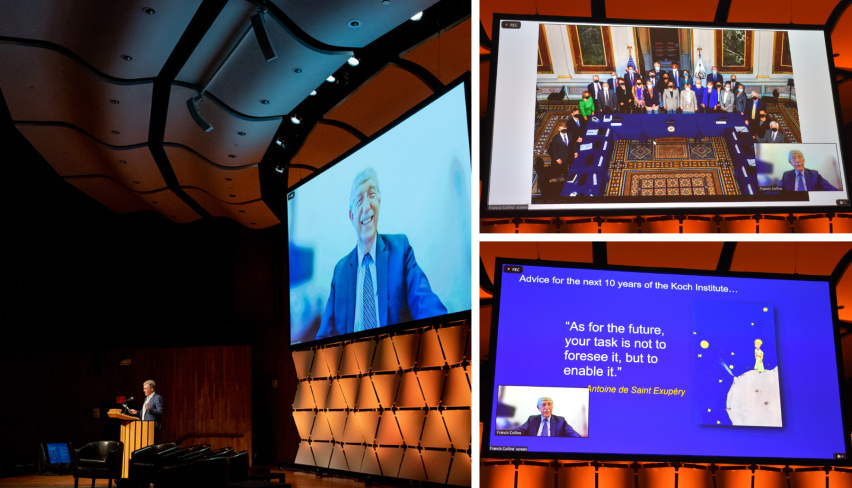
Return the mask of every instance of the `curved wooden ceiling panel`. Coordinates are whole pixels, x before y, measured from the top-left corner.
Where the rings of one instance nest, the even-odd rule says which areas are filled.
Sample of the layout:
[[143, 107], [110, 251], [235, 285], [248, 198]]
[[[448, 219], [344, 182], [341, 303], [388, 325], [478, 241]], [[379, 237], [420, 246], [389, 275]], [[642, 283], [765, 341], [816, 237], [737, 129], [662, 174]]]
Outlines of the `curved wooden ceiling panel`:
[[448, 84], [469, 70], [471, 65], [471, 56], [468, 50], [460, 49], [460, 46], [471, 46], [471, 29], [472, 23], [470, 17], [467, 20], [443, 32], [438, 34], [400, 55], [400, 57], [414, 62], [426, 68], [444, 84]]
[[[201, 0], [183, 0], [179, 2], [166, 0], [78, 1], [56, 0], [3, 1], [3, 14], [0, 18], [0, 31], [4, 36], [44, 41], [63, 46], [76, 54], [100, 71], [114, 77], [126, 79], [153, 78], [159, 73], [201, 3]], [[124, 60], [121, 56], [131, 56], [131, 61]]]
[[16, 124], [17, 128], [57, 172], [62, 177], [103, 175], [119, 183], [129, 190], [136, 192], [144, 192], [162, 189], [167, 185], [149, 150], [147, 145], [128, 147], [112, 147], [97, 141], [73, 128], [62, 126], [55, 126]]
[[852, 243], [844, 242], [739, 242], [731, 266], [732, 271], [763, 272], [830, 276], [842, 256], [852, 248]]
[[184, 188], [184, 191], [214, 217], [226, 217], [236, 221], [245, 226], [251, 228], [266, 228], [277, 224], [280, 222], [263, 201], [259, 200], [238, 204], [230, 204], [223, 202], [216, 198], [199, 189], [191, 188]]
[[676, 268], [683, 268], [703, 270], [716, 270], [723, 243], [719, 242], [693, 242], [686, 244], [678, 242], [609, 242], [607, 246], [607, 259], [610, 264], [633, 266]]
[[320, 168], [337, 158], [360, 142], [359, 138], [342, 128], [327, 124], [320, 121], [309, 134], [304, 143], [291, 161], [292, 163], [305, 165]]
[[263, 157], [281, 122], [281, 117], [262, 119], [250, 119], [235, 115], [208, 97], [200, 102], [199, 110], [213, 126], [213, 130], [205, 132], [192, 120], [186, 101], [197, 93], [192, 89], [172, 84], [164, 139], [165, 143], [182, 145], [196, 152], [213, 163], [221, 166], [238, 167], [258, 163]]
[[147, 142], [152, 90], [152, 83], [119, 84], [109, 81], [68, 57], [50, 49], [30, 47], [9, 43], [0, 43], [0, 62], [4, 68], [0, 72], [0, 81], [13, 121], [60, 122], [76, 126], [100, 141], [115, 146], [125, 146]]
[[251, 32], [239, 46], [207, 89], [211, 93], [236, 112], [254, 117], [268, 117], [288, 114], [304, 99], [352, 56], [352, 51], [320, 52], [304, 44], [278, 22], [266, 14], [265, 26], [271, 43], [279, 57], [266, 62], [255, 36]]
[[380, 130], [432, 94], [432, 90], [422, 81], [411, 73], [395, 65], [388, 65], [325, 114], [325, 118], [341, 121], [369, 136]]
[[251, 165], [235, 169], [212, 165], [205, 159], [182, 147], [168, 146], [165, 150], [181, 187], [194, 187], [200, 189], [226, 203], [242, 203], [261, 198], [257, 165]]
[[[674, 20], [691, 21], [712, 22], [717, 8], [717, 0], [691, 2], [688, 8], [647, 8], [640, 3], [629, 0], [606, 0], [606, 15], [610, 18], [659, 20]], [[555, 15], [572, 15], [570, 14], [560, 13]]]
[[200, 219], [199, 215], [188, 206], [176, 195], [172, 191], [167, 189], [151, 192], [139, 193], [128, 190], [118, 183], [106, 177], [97, 176], [93, 177], [70, 177], [65, 179], [71, 184], [84, 192], [115, 212], [120, 213], [149, 210], [153, 209], [176, 223], [184, 223]]
[[[317, 40], [330, 46], [363, 47], [409, 19], [414, 15], [437, 3], [437, 0], [421, 0], [391, 1], [386, 4], [379, 0], [350, 0], [343, 2], [332, 0], [316, 0], [309, 2], [296, 2], [281, 0], [271, 0], [277, 6], [307, 34]], [[358, 21], [357, 27], [349, 26], [352, 20]]]

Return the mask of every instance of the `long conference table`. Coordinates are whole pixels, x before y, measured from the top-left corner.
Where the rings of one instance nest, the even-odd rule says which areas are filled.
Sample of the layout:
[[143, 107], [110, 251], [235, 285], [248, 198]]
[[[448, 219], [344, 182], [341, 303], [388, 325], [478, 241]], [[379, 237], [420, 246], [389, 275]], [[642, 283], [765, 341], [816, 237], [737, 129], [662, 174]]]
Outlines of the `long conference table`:
[[[649, 142], [654, 139], [676, 137], [689, 138], [724, 137], [734, 169], [741, 194], [754, 195], [757, 190], [757, 173], [755, 163], [754, 141], [749, 131], [742, 132], [746, 126], [744, 117], [738, 113], [714, 113], [710, 114], [615, 114], [590, 118], [584, 131], [582, 145], [592, 144], [593, 148], [580, 150], [578, 156], [571, 164], [561, 196], [604, 196], [609, 178], [609, 168], [616, 142], [623, 139]], [[611, 119], [621, 117], [620, 126]], [[597, 131], [598, 135], [587, 135], [587, 131]]]

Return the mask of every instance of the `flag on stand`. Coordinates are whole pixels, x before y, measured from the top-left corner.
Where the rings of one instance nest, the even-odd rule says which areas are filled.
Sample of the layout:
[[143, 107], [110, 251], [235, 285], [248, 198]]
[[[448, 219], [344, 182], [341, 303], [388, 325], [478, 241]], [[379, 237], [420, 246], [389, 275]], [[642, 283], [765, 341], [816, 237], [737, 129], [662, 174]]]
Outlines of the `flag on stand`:
[[634, 69], [634, 71], [638, 71], [638, 69], [632, 57], [632, 53], [631, 55], [630, 53], [628, 63], [627, 62], [627, 67], [633, 67]]
[[706, 76], [705, 69], [703, 63], [700, 52], [697, 60], [694, 72], [694, 78], [699, 79], [697, 78], [704, 79]]

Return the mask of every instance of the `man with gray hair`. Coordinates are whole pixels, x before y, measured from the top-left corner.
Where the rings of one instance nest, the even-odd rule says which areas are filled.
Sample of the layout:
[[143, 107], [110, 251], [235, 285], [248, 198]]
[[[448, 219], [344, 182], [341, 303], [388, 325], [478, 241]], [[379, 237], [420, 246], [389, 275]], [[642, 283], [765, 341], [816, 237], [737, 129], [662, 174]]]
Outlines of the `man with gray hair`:
[[762, 137], [757, 138], [757, 142], [766, 143], [787, 143], [784, 133], [779, 130], [780, 127], [778, 122], [773, 120], [769, 124], [769, 130], [765, 131]]
[[540, 415], [536, 415], [530, 416], [526, 422], [518, 428], [523, 434], [529, 436], [554, 437], [582, 437], [567, 422], [563, 417], [552, 415], [553, 405], [553, 399], [550, 397], [542, 397], [537, 400], [537, 405]]
[[816, 171], [805, 168], [805, 159], [803, 154], [799, 149], [794, 149], [788, 152], [788, 161], [794, 169], [784, 173], [779, 184], [786, 191], [835, 191], [838, 190]]
[[149, 421], [154, 421], [156, 429], [161, 429], [161, 418], [163, 411], [162, 396], [155, 392], [156, 385], [153, 380], [148, 380], [143, 383], [143, 391], [145, 395], [145, 400], [141, 409], [137, 410], [133, 409], [129, 410], [130, 415], [138, 416], [140, 420]]
[[432, 291], [426, 276], [418, 265], [407, 237], [403, 234], [378, 234], [377, 227], [381, 204], [381, 194], [376, 170], [367, 167], [354, 178], [351, 188], [349, 202], [349, 219], [356, 232], [356, 247], [337, 263], [334, 270], [330, 293], [316, 338], [320, 339], [355, 332], [446, 314], [447, 309]]

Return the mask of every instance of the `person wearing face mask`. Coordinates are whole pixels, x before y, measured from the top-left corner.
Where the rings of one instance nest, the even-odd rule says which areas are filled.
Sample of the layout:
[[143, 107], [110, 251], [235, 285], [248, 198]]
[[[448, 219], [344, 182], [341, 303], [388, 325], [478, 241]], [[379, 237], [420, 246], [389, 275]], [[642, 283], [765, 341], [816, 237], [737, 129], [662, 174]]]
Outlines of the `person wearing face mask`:
[[597, 102], [598, 111], [603, 114], [610, 114], [614, 112], [617, 106], [616, 97], [614, 93], [610, 88], [608, 82], [603, 82], [602, 89], [599, 93], [599, 96]]
[[713, 66], [711, 72], [707, 77], [708, 87], [723, 83], [724, 80], [722, 75], [718, 73], [716, 66]]
[[697, 106], [696, 113], [704, 113], [706, 108], [705, 98], [706, 90], [702, 84], [701, 79], [695, 79], [695, 85], [693, 90], [696, 98]]
[[677, 63], [672, 63], [672, 69], [669, 74], [670, 81], [674, 84], [675, 89], [679, 91], [683, 86], [681, 82], [680, 77], [682, 76], [682, 72], [678, 68]]
[[616, 71], [612, 71], [611, 74], [610, 79], [607, 80], [608, 85], [609, 83], [610, 90], [613, 95], [615, 95], [618, 87], [618, 83], [620, 79]]
[[598, 97], [602, 87], [599, 77], [598, 75], [593, 75], [593, 81], [587, 87], [590, 97], [593, 102], [595, 106], [595, 112], [601, 111], [597, 104]]
[[657, 90], [661, 92], [662, 92], [662, 90], [667, 88], [671, 80], [670, 79], [669, 74], [664, 72], [661, 77], [657, 78], [658, 82], [656, 86]]
[[643, 95], [644, 90], [644, 86], [641, 80], [638, 78], [633, 86], [634, 102], [635, 107], [633, 112], [639, 114], [645, 112], [645, 105]]
[[784, 133], [779, 130], [780, 128], [779, 124], [775, 121], [771, 121], [769, 124], [769, 130], [765, 131], [765, 132], [762, 138], [758, 138], [756, 142], [769, 143], [783, 143], [787, 142]]
[[729, 113], [733, 113], [735, 108], [735, 95], [731, 91], [730, 83], [726, 82], [722, 91], [719, 103], [720, 105], [720, 110]]
[[731, 88], [734, 93], [738, 93], [738, 88], [742, 86], [741, 84], [737, 82], [737, 76], [732, 74], [730, 80]]
[[768, 119], [767, 114], [765, 110], [758, 112], [758, 119], [750, 124], [748, 120], [746, 120], [746, 124], [748, 124], [753, 136], [753, 139], [757, 140], [758, 139], [764, 137], [765, 133], [769, 130], [769, 125], [770, 121]]
[[655, 75], [657, 80], [661, 79], [663, 74], [667, 74], [667, 71], [660, 68], [660, 63], [655, 61], [654, 66], [653, 72]]
[[736, 89], [735, 102], [735, 111], [741, 115], [745, 115], [745, 110], [747, 102], [747, 97], [744, 91], [744, 87], [738, 84]]
[[582, 95], [582, 100], [580, 100], [578, 105], [580, 114], [582, 118], [584, 125], [586, 121], [587, 123], [589, 117], [595, 113], [595, 104], [591, 97], [590, 91], [584, 91]]
[[647, 83], [642, 95], [647, 114], [655, 114], [659, 113], [660, 95], [656, 89], [652, 81], [649, 80]]
[[688, 71], [684, 70], [682, 77], [680, 78], [680, 82], [679, 86], [683, 89], [688, 83], [692, 87], [694, 84], [693, 78], [690, 76]]
[[640, 79], [639, 75], [632, 66], [629, 66], [626, 73], [623, 78], [625, 82], [627, 87], [631, 87], [635, 86], [636, 81]]
[[717, 83], [713, 92], [715, 96], [715, 104], [712, 105], [712, 111], [717, 112], [722, 112], [721, 99], [724, 91], [722, 83]]
[[634, 104], [634, 99], [632, 85], [628, 85], [623, 79], [619, 81], [618, 88], [616, 92], [617, 102], [617, 110], [619, 113], [628, 114], [632, 113]]
[[684, 85], [684, 90], [680, 92], [680, 108], [683, 113], [687, 114], [694, 114], [697, 109], [697, 99], [696, 95], [692, 89], [690, 84], [688, 83]]
[[670, 81], [667, 86], [666, 90], [663, 92], [662, 99], [662, 105], [667, 114], [676, 114], [679, 106], [679, 92], [676, 88], [673, 82]]
[[542, 180], [549, 183], [554, 183], [565, 180], [572, 157], [574, 143], [572, 134], [568, 128], [568, 122], [561, 120], [557, 123], [556, 130], [548, 146], [548, 154], [552, 160], [549, 169], [542, 176]]
[[759, 117], [759, 113], [766, 110], [766, 105], [759, 97], [758, 92], [755, 90], [751, 92], [751, 99], [747, 101], [744, 114], [746, 117], [746, 124], [754, 123]]

